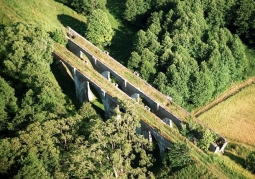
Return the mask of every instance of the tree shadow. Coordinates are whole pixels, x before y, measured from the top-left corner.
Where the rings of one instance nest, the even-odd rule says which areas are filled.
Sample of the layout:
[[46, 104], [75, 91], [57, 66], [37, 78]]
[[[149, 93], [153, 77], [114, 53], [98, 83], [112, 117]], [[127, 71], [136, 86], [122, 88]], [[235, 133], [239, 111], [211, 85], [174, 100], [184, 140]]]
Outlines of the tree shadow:
[[106, 50], [110, 52], [110, 55], [116, 59], [118, 61], [125, 66], [127, 66], [128, 60], [132, 51], [133, 51], [133, 38], [135, 34], [133, 31], [129, 30], [125, 27], [120, 26], [119, 29], [115, 29], [115, 33], [112, 39], [111, 44], [111, 45], [105, 48]]
[[123, 13], [125, 10], [125, 6], [126, 0], [117, 0], [119, 1], [113, 0], [107, 0], [107, 2], [106, 6], [109, 11], [114, 17], [116, 19], [120, 22], [121, 22], [122, 26], [119, 26], [118, 29], [115, 29], [115, 33], [112, 39], [111, 43], [112, 44], [104, 49], [108, 50], [110, 53], [110, 55], [125, 66], [127, 66], [128, 60], [133, 49], [132, 47], [133, 45], [133, 38], [138, 30], [140, 30], [138, 28], [130, 24], [125, 20], [123, 18]]
[[62, 25], [66, 27], [67, 26], [71, 27], [73, 29], [77, 32], [82, 35], [83, 34], [85, 33], [86, 25], [86, 23], [77, 19], [76, 19], [71, 16], [65, 14], [61, 14], [57, 16], [58, 19]]
[[107, 0], [107, 2], [106, 6], [109, 11], [116, 19], [121, 20], [123, 19], [123, 15], [122, 17], [124, 10], [125, 12], [125, 6], [126, 0], [117, 0], [119, 1], [113, 0]]
[[237, 163], [244, 167], [245, 169], [245, 160], [243, 158], [233, 154], [233, 153], [226, 151], [225, 150], [224, 155], [225, 155], [235, 162], [236, 163]]

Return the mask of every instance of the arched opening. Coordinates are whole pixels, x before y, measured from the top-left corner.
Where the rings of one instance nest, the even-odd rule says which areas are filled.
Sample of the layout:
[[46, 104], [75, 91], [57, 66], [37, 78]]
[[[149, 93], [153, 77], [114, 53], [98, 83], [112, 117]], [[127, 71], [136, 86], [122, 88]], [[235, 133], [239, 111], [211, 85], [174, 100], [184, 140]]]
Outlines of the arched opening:
[[55, 78], [57, 81], [63, 92], [67, 97], [66, 99], [68, 103], [72, 103], [75, 107], [77, 110], [80, 107], [79, 102], [76, 96], [75, 87], [75, 86], [72, 75], [67, 66], [63, 63], [59, 61], [58, 63], [52, 63], [50, 67], [51, 67], [52, 73], [53, 73]]
[[91, 101], [90, 101], [93, 107], [100, 116], [103, 120], [105, 115], [105, 110], [103, 102], [100, 95], [98, 91], [94, 86], [90, 84], [90, 89], [92, 93], [93, 97]]
[[115, 76], [111, 73], [110, 74], [110, 79], [111, 83], [113, 83], [115, 87], [121, 90], [122, 92], [123, 90], [120, 83]]

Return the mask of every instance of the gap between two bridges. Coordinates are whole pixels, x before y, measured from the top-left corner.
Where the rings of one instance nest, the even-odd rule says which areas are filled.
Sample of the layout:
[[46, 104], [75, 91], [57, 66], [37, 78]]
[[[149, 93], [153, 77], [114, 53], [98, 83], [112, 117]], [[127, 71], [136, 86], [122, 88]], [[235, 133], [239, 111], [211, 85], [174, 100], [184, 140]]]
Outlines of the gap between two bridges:
[[[182, 108], [171, 101], [166, 96], [161, 93], [120, 64], [108, 55], [103, 52], [77, 33], [68, 27], [68, 34], [75, 38], [68, 40], [68, 47], [76, 56], [80, 57], [83, 52], [93, 65], [94, 69], [90, 68], [85, 70], [79, 68], [85, 68], [86, 64], [79, 59], [74, 57], [72, 53], [63, 48], [58, 47], [55, 51], [55, 59], [57, 55], [60, 60], [64, 61], [71, 71], [73, 76], [78, 72], [79, 77], [76, 80], [76, 93], [79, 94], [77, 87], [81, 91], [89, 89], [88, 84], [82, 83], [88, 86], [79, 87], [81, 81], [87, 81], [97, 88], [100, 85], [95, 85], [95, 81], [100, 82], [106, 81], [100, 73], [102, 73], [109, 81], [109, 73], [113, 75], [117, 80], [118, 85], [122, 87], [120, 91], [115, 85], [108, 81], [108, 85], [105, 89], [101, 88], [104, 92], [99, 90], [99, 94], [105, 94], [112, 96], [112, 97], [125, 99], [126, 98], [131, 99], [130, 96], [137, 94], [141, 96], [147, 101], [150, 107], [156, 115], [152, 115], [149, 111], [140, 106], [138, 109], [142, 110], [147, 116], [142, 116], [141, 119], [151, 127], [151, 130], [155, 130], [159, 134], [166, 139], [172, 141], [167, 135], [174, 139], [173, 135], [184, 138], [180, 134], [168, 126], [166, 125], [160, 126], [163, 124], [161, 119], [170, 119], [179, 127], [182, 122], [188, 123], [187, 118], [191, 119], [203, 126], [205, 126], [204, 124]], [[83, 77], [85, 72], [90, 71], [94, 73], [93, 77], [97, 76], [97, 80], [93, 81]], [[223, 137], [219, 135], [224, 141], [224, 145], [220, 149], [214, 146], [213, 150], [223, 151], [227, 143]], [[84, 96], [89, 96], [87, 91], [87, 95], [76, 95], [81, 101], [90, 100]], [[67, 61], [62, 59], [68, 59], [67, 58], [74, 59]], [[172, 132], [168, 135], [169, 131], [174, 131], [174, 135]], [[102, 102], [107, 103], [107, 100], [106, 100]], [[106, 92], [106, 89], [111, 89]], [[95, 69], [98, 72], [94, 72]], [[90, 76], [87, 73], [86, 76]], [[110, 111], [107, 117], [109, 117]], [[181, 116], [182, 120], [178, 116]], [[151, 118], [153, 120], [147, 120]], [[165, 145], [164, 147], [169, 147]], [[159, 100], [159, 102], [155, 101]]]

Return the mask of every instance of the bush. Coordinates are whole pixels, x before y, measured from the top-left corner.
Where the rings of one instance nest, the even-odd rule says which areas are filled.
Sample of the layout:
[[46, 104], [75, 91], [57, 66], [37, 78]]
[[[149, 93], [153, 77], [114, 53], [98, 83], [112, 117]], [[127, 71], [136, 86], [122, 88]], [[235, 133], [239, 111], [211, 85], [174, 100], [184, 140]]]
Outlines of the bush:
[[57, 29], [53, 32], [50, 32], [50, 36], [55, 42], [65, 45], [67, 44], [67, 40], [62, 30]]
[[207, 151], [210, 145], [214, 140], [214, 134], [208, 129], [207, 129], [203, 132], [202, 137], [203, 138], [199, 140], [198, 145], [199, 147], [205, 151]]
[[246, 168], [253, 173], [255, 173], [255, 151], [254, 151], [250, 153], [247, 157], [245, 161]]

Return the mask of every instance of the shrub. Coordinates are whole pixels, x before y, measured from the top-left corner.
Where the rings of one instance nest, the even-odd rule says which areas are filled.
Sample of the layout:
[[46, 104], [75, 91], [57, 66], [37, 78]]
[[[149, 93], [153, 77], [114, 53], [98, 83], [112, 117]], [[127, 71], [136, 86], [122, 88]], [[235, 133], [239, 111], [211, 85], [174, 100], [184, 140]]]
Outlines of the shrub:
[[246, 168], [253, 173], [255, 173], [255, 151], [254, 151], [250, 153], [247, 157], [245, 161]]

